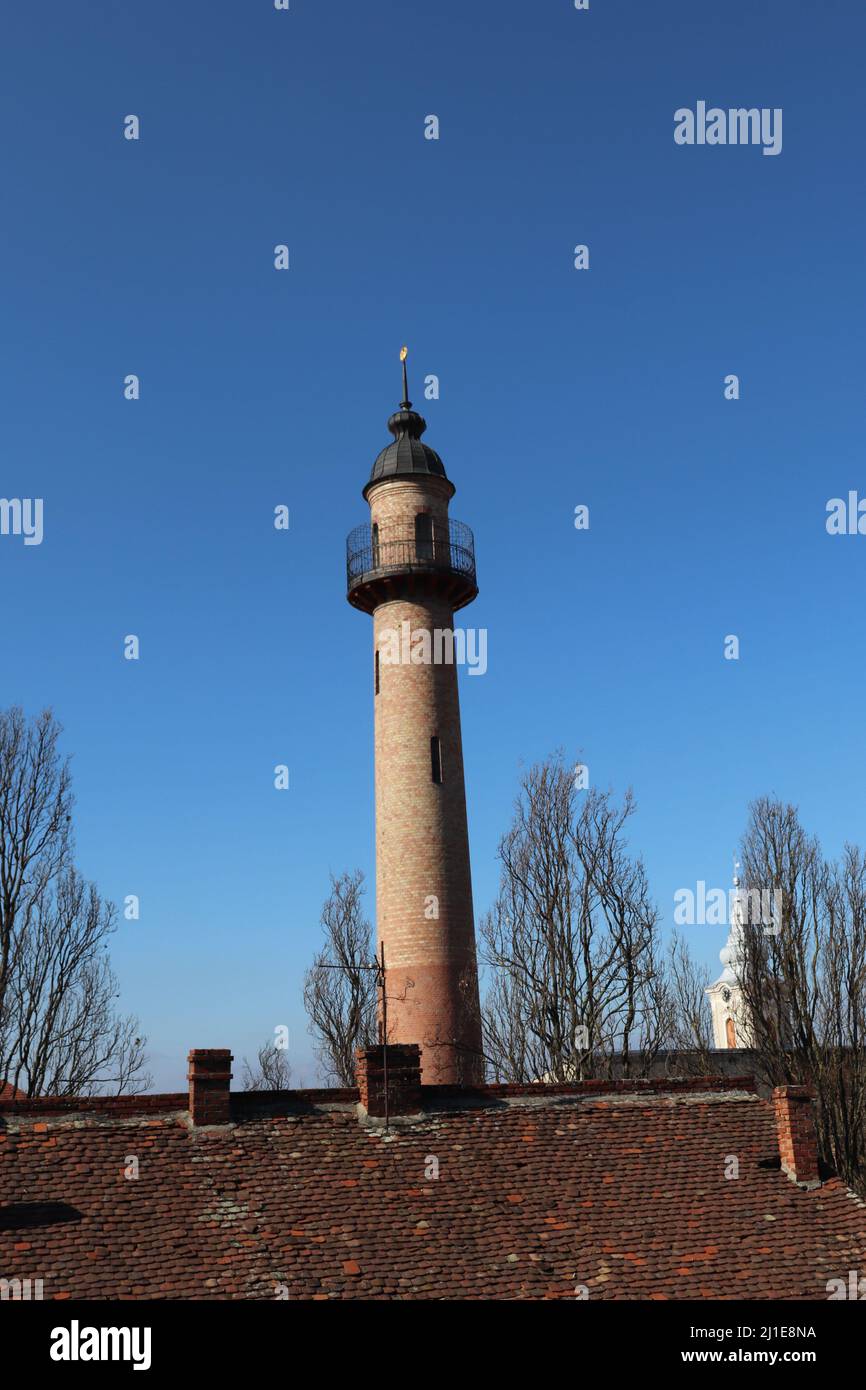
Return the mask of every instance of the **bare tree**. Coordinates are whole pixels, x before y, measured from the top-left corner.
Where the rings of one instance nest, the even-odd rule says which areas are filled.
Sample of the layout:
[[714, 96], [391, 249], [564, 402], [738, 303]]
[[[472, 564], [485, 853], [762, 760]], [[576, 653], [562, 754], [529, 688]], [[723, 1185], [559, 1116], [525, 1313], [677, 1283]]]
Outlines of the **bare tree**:
[[286, 1050], [279, 1048], [271, 1041], [267, 1041], [258, 1049], [256, 1063], [253, 1068], [244, 1057], [244, 1076], [243, 1087], [244, 1091], [285, 1090], [290, 1089], [292, 1070], [287, 1058]]
[[136, 1019], [116, 1016], [117, 983], [107, 957], [108, 940], [116, 927], [116, 910], [74, 869], [71, 827], [72, 799], [68, 764], [61, 761], [57, 746], [61, 729], [49, 710], [29, 722], [18, 707], [0, 713], [0, 1077], [28, 1094], [72, 1095], [106, 1091], [117, 1094], [145, 1089], [151, 1080], [143, 1074], [144, 1050]]
[[667, 1033], [668, 1073], [708, 1075], [713, 1070], [712, 1061], [713, 1040], [711, 1014], [707, 1003], [706, 990], [711, 981], [711, 971], [694, 961], [684, 940], [674, 934], [668, 949], [665, 977], [669, 1009], [666, 1019]]
[[501, 874], [498, 898], [480, 926], [485, 962], [492, 976], [483, 1009], [485, 1049], [493, 1079], [513, 1081], [569, 1081], [609, 1072], [614, 1065], [627, 1072], [636, 1059], [641, 1071], [647, 1071], [665, 1036], [670, 1006], [658, 960], [658, 913], [651, 902], [644, 867], [627, 852], [623, 828], [635, 809], [631, 793], [616, 807], [610, 793], [579, 789], [559, 753], [524, 774], [511, 828], [500, 843]]
[[826, 861], [817, 840], [802, 828], [796, 808], [765, 796], [753, 802], [742, 847], [743, 881], [753, 903], [761, 903], [761, 894], [774, 895], [774, 915], [752, 913], [744, 934], [739, 980], [761, 1072], [767, 1084], [803, 1083], [812, 1086], [817, 1094], [820, 1146], [824, 1160], [854, 1187], [866, 1194], [866, 856], [856, 847], [847, 844], [840, 862]]
[[331, 891], [323, 906], [321, 920], [326, 942], [304, 979], [304, 1001], [318, 1053], [328, 1080], [344, 1086], [355, 1085], [355, 1049], [372, 1046], [377, 1040], [376, 1006], [377, 1002], [376, 973], [368, 967], [374, 964], [371, 924], [363, 912], [364, 876], [361, 870], [331, 877]]

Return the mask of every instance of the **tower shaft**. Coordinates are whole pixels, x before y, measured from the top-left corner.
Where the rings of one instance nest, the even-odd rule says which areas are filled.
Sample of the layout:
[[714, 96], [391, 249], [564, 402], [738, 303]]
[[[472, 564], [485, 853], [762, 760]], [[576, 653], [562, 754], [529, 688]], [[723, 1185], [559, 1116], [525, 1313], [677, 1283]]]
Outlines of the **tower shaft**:
[[449, 604], [435, 597], [392, 599], [374, 611], [374, 663], [378, 652], [378, 693], [374, 694], [378, 937], [385, 950], [389, 1042], [420, 1041], [425, 1082], [466, 1082], [480, 1079], [481, 1037], [457, 671], [453, 663], [417, 660], [428, 640], [431, 652], [447, 650], [453, 631], [453, 614]]

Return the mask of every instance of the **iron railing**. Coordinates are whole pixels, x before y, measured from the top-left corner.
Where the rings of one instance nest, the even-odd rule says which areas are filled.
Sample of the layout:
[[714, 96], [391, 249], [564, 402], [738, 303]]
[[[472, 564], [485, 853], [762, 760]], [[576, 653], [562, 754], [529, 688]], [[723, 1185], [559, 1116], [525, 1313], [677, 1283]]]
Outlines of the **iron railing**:
[[461, 521], [449, 520], [447, 538], [439, 526], [434, 526], [432, 537], [421, 539], [412, 534], [384, 532], [374, 539], [370, 523], [361, 524], [351, 532], [347, 540], [347, 587], [349, 591], [366, 579], [393, 571], [444, 570], [463, 576], [474, 585], [476, 580], [474, 538], [471, 529]]

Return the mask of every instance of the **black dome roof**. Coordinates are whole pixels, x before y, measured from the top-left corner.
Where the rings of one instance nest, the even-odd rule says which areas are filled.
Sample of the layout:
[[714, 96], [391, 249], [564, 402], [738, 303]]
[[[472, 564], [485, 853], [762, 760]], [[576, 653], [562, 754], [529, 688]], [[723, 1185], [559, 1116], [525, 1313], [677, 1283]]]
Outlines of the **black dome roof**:
[[392, 477], [431, 475], [448, 480], [441, 457], [431, 448], [420, 441], [427, 427], [425, 419], [411, 408], [411, 402], [403, 400], [399, 410], [391, 416], [387, 427], [394, 436], [394, 440], [380, 452], [374, 463], [367, 487], [378, 481]]

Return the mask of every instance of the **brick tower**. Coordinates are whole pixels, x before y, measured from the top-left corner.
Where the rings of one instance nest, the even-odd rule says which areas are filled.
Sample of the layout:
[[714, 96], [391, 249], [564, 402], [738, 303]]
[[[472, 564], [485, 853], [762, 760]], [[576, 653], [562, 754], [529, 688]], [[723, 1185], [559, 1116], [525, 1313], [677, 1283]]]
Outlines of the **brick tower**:
[[449, 518], [448, 507], [455, 490], [438, 455], [420, 440], [427, 426], [408, 399], [406, 352], [403, 348], [403, 402], [387, 423], [394, 440], [377, 457], [363, 494], [370, 507], [370, 522], [354, 529], [347, 541], [347, 589], [349, 603], [373, 616], [373, 654], [378, 942], [384, 950], [388, 1042], [421, 1044], [424, 1083], [476, 1083], [484, 1078], [457, 675], [453, 657], [453, 614], [477, 595], [473, 536], [468, 527]]

